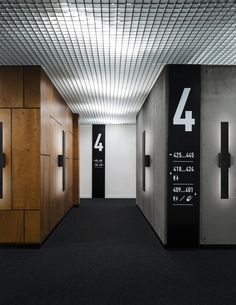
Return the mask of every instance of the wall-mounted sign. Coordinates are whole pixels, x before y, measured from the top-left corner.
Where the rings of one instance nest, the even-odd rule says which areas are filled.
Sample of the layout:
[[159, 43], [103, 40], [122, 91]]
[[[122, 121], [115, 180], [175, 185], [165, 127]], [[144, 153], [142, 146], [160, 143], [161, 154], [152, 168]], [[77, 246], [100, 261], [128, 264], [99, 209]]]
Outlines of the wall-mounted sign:
[[199, 204], [200, 182], [200, 89], [200, 66], [184, 65], [171, 65], [169, 68], [169, 78], [168, 89], [169, 101], [168, 134], [168, 206], [167, 211], [168, 215], [167, 222], [167, 238], [168, 246], [172, 247], [194, 247], [198, 245], [199, 239]]
[[105, 125], [93, 125], [93, 129], [92, 150], [92, 183], [92, 197], [95, 198], [104, 198], [105, 196]]

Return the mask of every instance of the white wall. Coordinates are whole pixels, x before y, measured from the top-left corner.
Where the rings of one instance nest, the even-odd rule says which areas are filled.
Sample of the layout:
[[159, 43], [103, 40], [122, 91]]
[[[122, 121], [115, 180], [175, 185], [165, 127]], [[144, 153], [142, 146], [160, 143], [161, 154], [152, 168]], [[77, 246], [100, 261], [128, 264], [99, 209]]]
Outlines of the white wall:
[[105, 198], [136, 198], [136, 125], [106, 125], [106, 136], [105, 165]]
[[[105, 198], [136, 198], [136, 125], [106, 125], [105, 156]], [[92, 198], [92, 125], [81, 125], [80, 128], [80, 193], [81, 198]]]
[[92, 125], [80, 125], [80, 197], [83, 198], [91, 198], [92, 196]]

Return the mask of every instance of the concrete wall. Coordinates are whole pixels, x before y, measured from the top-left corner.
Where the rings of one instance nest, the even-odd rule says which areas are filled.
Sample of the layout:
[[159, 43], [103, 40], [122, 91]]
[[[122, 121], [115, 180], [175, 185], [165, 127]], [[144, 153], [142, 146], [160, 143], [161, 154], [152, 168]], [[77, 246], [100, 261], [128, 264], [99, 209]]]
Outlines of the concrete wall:
[[[236, 244], [236, 137], [234, 136], [236, 129], [236, 67], [232, 66], [201, 66], [201, 125], [200, 188], [200, 244]], [[137, 117], [137, 204], [143, 212], [146, 217], [163, 242], [166, 243], [166, 192], [167, 140], [168, 136], [167, 131], [167, 98], [165, 95], [165, 71], [163, 71], [150, 93], [149, 97], [144, 104]], [[218, 155], [220, 152], [220, 124], [224, 121], [229, 122], [229, 148], [232, 158], [232, 164], [229, 170], [229, 199], [221, 199], [220, 192], [220, 169], [218, 166]], [[142, 192], [142, 131], [146, 130], [146, 154], [151, 154], [151, 167], [146, 169], [146, 191]]]
[[[200, 212], [201, 223], [200, 224], [200, 242], [204, 244], [236, 244], [236, 149], [236, 140], [235, 136], [236, 126], [236, 67], [232, 66], [202, 66], [201, 87], [201, 189]], [[220, 170], [218, 166], [218, 154], [220, 151], [220, 124], [223, 120], [229, 122], [229, 150], [233, 158], [233, 163], [229, 171], [229, 199], [220, 199]]]
[[[165, 76], [166, 70], [164, 69], [152, 89], [148, 97], [140, 111], [137, 117], [137, 134], [136, 132], [137, 149], [137, 204], [147, 219], [163, 242], [166, 243], [166, 193], [167, 141], [167, 113], [166, 92], [165, 88], [166, 84]], [[146, 154], [150, 154], [151, 158], [151, 166], [145, 169], [146, 173], [146, 189], [144, 193], [142, 190], [142, 133], [145, 129], [146, 137]]]
[[[136, 125], [106, 125], [105, 163], [105, 198], [136, 198]], [[92, 198], [92, 125], [81, 125], [80, 130], [80, 184], [81, 198]]]

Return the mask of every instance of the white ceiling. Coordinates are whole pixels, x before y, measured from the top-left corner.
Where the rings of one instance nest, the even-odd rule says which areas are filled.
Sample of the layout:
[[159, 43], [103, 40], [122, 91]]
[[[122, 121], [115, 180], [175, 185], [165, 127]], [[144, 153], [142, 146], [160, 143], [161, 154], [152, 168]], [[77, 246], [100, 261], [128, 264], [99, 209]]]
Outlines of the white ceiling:
[[106, 123], [135, 123], [135, 117], [165, 63], [206, 64], [236, 64], [236, 0], [215, 1], [205, 0], [181, 0], [177, 1], [155, 0], [104, 0], [60, 0], [33, 0], [0, 0], [0, 65], [18, 65], [39, 64], [44, 68], [67, 102], [73, 112], [78, 112], [81, 117], [81, 123], [87, 124]]

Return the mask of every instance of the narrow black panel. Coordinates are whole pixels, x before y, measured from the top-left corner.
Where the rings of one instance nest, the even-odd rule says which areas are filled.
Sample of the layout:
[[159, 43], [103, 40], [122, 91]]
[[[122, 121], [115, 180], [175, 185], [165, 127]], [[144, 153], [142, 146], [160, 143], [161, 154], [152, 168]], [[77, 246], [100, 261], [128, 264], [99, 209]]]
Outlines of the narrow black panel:
[[167, 197], [168, 201], [167, 214], [167, 242], [169, 247], [197, 247], [199, 243], [199, 209], [200, 187], [200, 88], [200, 77], [201, 70], [200, 66], [184, 65], [172, 65], [168, 67], [168, 75], [167, 96], [169, 96], [168, 135], [168, 192]]
[[63, 129], [62, 134], [62, 152], [63, 160], [62, 175], [62, 190], [65, 191], [65, 187], [66, 183], [65, 179], [66, 167], [65, 169], [66, 165], [66, 160], [65, 149], [66, 145], [65, 141], [66, 142], [65, 136], [65, 132]]
[[142, 134], [142, 190], [145, 192], [146, 185], [145, 180], [145, 131], [143, 131]]
[[229, 126], [228, 122], [221, 122], [221, 152], [219, 155], [219, 166], [221, 169], [221, 199], [225, 199], [229, 198], [229, 175], [228, 170], [229, 172], [230, 163], [229, 142], [228, 137], [229, 139]]
[[63, 155], [58, 155], [58, 167], [63, 167], [64, 165], [64, 160]]
[[[92, 197], [95, 198], [104, 198], [105, 196], [105, 125], [93, 125], [93, 129], [92, 150], [93, 151], [92, 156], [93, 161], [92, 166]], [[118, 160], [114, 160], [115, 163]]]
[[151, 160], [150, 155], [145, 155], [145, 167], [150, 167], [151, 164]]
[[3, 196], [3, 171], [4, 163], [3, 146], [3, 124], [4, 123], [0, 122], [0, 197], [2, 200]]

